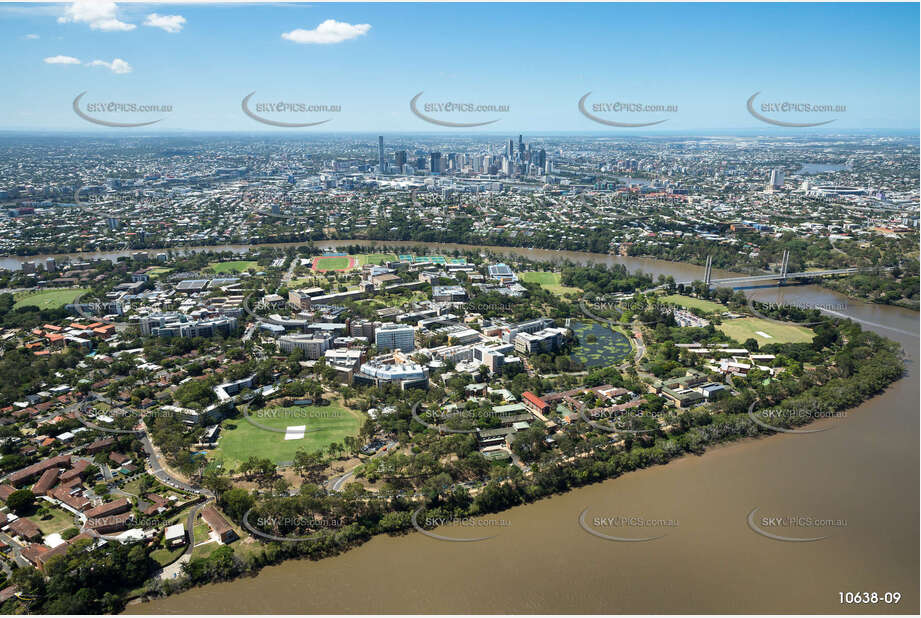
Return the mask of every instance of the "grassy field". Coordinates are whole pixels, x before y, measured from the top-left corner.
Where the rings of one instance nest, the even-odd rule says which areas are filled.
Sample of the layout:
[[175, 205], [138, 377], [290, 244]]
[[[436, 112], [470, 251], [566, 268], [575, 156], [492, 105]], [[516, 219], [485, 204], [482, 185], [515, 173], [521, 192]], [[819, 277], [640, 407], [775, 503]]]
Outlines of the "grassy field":
[[297, 289], [305, 287], [313, 287], [318, 285], [319, 281], [316, 277], [301, 277], [289, 280], [287, 284], [288, 289]]
[[196, 519], [193, 529], [194, 543], [200, 543], [206, 541], [210, 538], [210, 528], [207, 523], [204, 522], [199, 514]]
[[232, 274], [244, 272], [252, 268], [258, 270], [259, 268], [257, 261], [249, 260], [238, 260], [240, 261], [218, 262], [213, 262], [209, 264], [209, 267], [219, 274]]
[[356, 305], [369, 306], [375, 309], [381, 309], [387, 307], [399, 306], [406, 303], [424, 300], [428, 297], [424, 292], [416, 290], [410, 293], [403, 292], [396, 295], [387, 296], [386, 300], [379, 298], [364, 299], [356, 301]]
[[318, 271], [339, 270], [343, 270], [348, 268], [352, 262], [351, 258], [347, 256], [319, 256], [314, 259], [313, 268]]
[[163, 275], [172, 272], [173, 268], [163, 267], [157, 267], [148, 271], [148, 275], [154, 278], [158, 278]]
[[39, 307], [39, 309], [54, 309], [63, 307], [68, 304], [73, 302], [77, 297], [89, 291], [87, 288], [70, 288], [66, 289], [50, 289], [37, 292], [25, 292], [16, 294], [14, 297], [16, 301], [12, 309], [17, 309], [26, 306], [33, 305]]
[[397, 259], [395, 254], [362, 254], [353, 256], [357, 261], [359, 266], [372, 265], [378, 265], [388, 261], [396, 261]]
[[166, 566], [176, 561], [184, 552], [186, 547], [184, 545], [170, 551], [164, 548], [158, 548], [150, 553], [150, 558], [157, 562], [161, 566]]
[[42, 519], [35, 515], [29, 517], [39, 528], [44, 536], [55, 533], [59, 533], [64, 530], [75, 526], [73, 514], [63, 509], [53, 507], [48, 503], [43, 503], [48, 507], [49, 515], [46, 519]]
[[662, 301], [680, 306], [686, 308], [694, 308], [708, 312], [722, 312], [726, 310], [724, 306], [718, 303], [676, 294], [661, 297]]
[[[782, 324], [759, 318], [742, 318], [738, 319], [727, 320], [716, 328], [741, 344], [748, 339], [753, 338], [758, 341], [759, 345], [764, 345], [770, 343], [807, 343], [812, 341], [814, 334], [810, 329], [800, 326], [789, 324]], [[762, 336], [759, 332], [769, 335], [770, 337]]]
[[330, 406], [311, 406], [263, 409], [250, 413], [253, 420], [261, 425], [282, 430], [292, 426], [306, 426], [307, 431], [302, 438], [286, 440], [285, 433], [261, 429], [242, 417], [224, 421], [218, 446], [208, 457], [215, 459], [223, 459], [223, 469], [236, 468], [251, 456], [266, 457], [277, 463], [293, 462], [295, 451], [302, 449], [310, 452], [324, 450], [333, 442], [341, 443], [347, 435], [357, 435], [363, 420], [360, 414], [349, 410], [333, 402]]
[[559, 296], [568, 293], [582, 293], [580, 288], [564, 286], [560, 284], [561, 277], [560, 273], [544, 271], [526, 271], [518, 274], [521, 280], [528, 283], [537, 283], [552, 293]]

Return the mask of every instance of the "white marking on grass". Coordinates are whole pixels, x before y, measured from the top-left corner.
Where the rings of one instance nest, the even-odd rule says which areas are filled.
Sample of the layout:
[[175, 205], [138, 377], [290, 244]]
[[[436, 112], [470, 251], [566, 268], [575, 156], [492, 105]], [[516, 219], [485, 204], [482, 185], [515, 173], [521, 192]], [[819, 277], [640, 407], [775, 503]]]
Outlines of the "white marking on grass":
[[755, 331], [755, 335], [756, 334], [764, 338], [769, 338], [767, 339], [773, 338], [772, 336], [762, 331]]
[[290, 426], [286, 427], [285, 440], [295, 440], [304, 438], [306, 430], [306, 425], [302, 425], [298, 426]]

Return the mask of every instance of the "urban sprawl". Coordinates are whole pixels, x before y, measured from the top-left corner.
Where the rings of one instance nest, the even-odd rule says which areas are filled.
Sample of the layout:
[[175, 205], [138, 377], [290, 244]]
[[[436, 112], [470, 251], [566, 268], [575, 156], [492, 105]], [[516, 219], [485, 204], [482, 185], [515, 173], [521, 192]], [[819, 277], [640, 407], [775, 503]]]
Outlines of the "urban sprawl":
[[[744, 295], [746, 283], [819, 284], [850, 298], [918, 310], [918, 139], [827, 134], [798, 137], [678, 137], [372, 136], [291, 138], [175, 137], [5, 137], [0, 143], [0, 403], [0, 601], [5, 612], [78, 613], [117, 612], [131, 599], [155, 598], [210, 581], [228, 580], [286, 559], [335, 555], [383, 533], [428, 532], [433, 522], [465, 521], [741, 438], [768, 435], [841, 414], [903, 376], [899, 346], [845, 319], [836, 307], [760, 304]], [[653, 276], [621, 263], [625, 258], [653, 258], [703, 267], [698, 277]], [[482, 531], [441, 526], [439, 535], [471, 536]], [[586, 252], [610, 258], [605, 266], [577, 258]]]

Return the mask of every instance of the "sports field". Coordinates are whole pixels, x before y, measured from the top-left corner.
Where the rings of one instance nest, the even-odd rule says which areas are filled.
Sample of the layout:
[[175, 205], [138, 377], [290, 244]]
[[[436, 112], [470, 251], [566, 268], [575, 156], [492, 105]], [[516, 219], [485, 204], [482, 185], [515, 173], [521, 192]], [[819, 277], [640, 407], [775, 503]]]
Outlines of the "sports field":
[[447, 264], [447, 261], [443, 255], [424, 255], [422, 256], [417, 256], [413, 258], [413, 262], [419, 263], [440, 264]]
[[397, 258], [395, 254], [360, 254], [352, 257], [357, 259], [360, 266], [371, 265], [379, 265], [385, 262], [393, 261], [397, 261]]
[[345, 255], [341, 254], [316, 256], [313, 260], [312, 270], [323, 272], [328, 271], [348, 271], [368, 265], [380, 265], [390, 261], [401, 261], [419, 264], [435, 264], [439, 265], [452, 264], [466, 264], [466, 258], [448, 258], [442, 255], [424, 256], [415, 256], [407, 254], [377, 253], [365, 254]]
[[518, 274], [522, 281], [529, 283], [536, 283], [545, 289], [556, 295], [561, 296], [567, 293], [582, 293], [580, 288], [564, 286], [560, 283], [561, 277], [560, 273], [545, 271], [525, 271]]
[[722, 312], [726, 310], [724, 306], [718, 303], [682, 295], [672, 294], [661, 298], [662, 301], [680, 306], [686, 308], [694, 308], [708, 312]]
[[174, 269], [165, 267], [156, 267], [146, 272], [149, 276], [154, 278], [158, 278], [163, 275], [170, 273]]
[[40, 309], [54, 309], [63, 307], [68, 304], [73, 302], [77, 297], [89, 291], [87, 288], [72, 288], [68, 289], [52, 289], [35, 292], [27, 292], [17, 293], [14, 297], [16, 302], [14, 304], [13, 309], [17, 309], [25, 306], [36, 306]]
[[280, 431], [270, 431], [257, 426], [243, 417], [223, 421], [217, 449], [208, 456], [213, 460], [223, 460], [223, 469], [236, 468], [251, 456], [266, 457], [277, 463], [292, 462], [296, 450], [316, 451], [325, 450], [328, 445], [334, 442], [342, 443], [345, 436], [358, 434], [363, 419], [360, 413], [349, 410], [335, 403], [328, 406], [305, 406], [285, 408], [269, 408], [251, 412], [249, 417], [256, 423]]
[[259, 270], [258, 262], [251, 260], [239, 260], [241, 261], [215, 262], [209, 263], [209, 267], [219, 274], [236, 273], [245, 272], [251, 268]]
[[814, 334], [809, 328], [790, 324], [780, 324], [772, 321], [759, 318], [742, 318], [738, 319], [727, 320], [716, 328], [738, 342], [742, 343], [752, 337], [761, 345], [772, 343], [807, 343], [812, 341]]
[[312, 268], [316, 271], [341, 271], [350, 270], [356, 267], [356, 262], [355, 258], [348, 256], [316, 256], [314, 260]]

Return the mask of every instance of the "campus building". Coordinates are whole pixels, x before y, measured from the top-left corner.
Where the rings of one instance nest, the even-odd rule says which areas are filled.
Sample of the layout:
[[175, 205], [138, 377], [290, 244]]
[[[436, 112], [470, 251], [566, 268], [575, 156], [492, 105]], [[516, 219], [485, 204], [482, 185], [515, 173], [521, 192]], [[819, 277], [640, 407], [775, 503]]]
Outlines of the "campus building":
[[290, 353], [296, 349], [302, 350], [305, 358], [312, 360], [320, 359], [330, 347], [330, 337], [310, 335], [285, 335], [278, 338], [278, 344], [281, 351], [286, 353]]
[[415, 331], [412, 326], [405, 326], [394, 324], [383, 324], [375, 331], [375, 344], [379, 350], [398, 350], [402, 352], [410, 352], [415, 349], [415, 343], [414, 339]]

